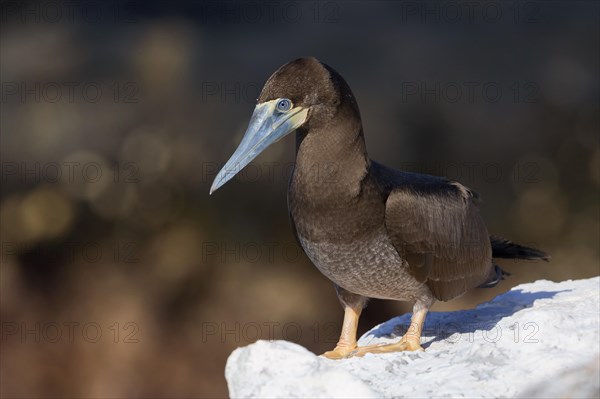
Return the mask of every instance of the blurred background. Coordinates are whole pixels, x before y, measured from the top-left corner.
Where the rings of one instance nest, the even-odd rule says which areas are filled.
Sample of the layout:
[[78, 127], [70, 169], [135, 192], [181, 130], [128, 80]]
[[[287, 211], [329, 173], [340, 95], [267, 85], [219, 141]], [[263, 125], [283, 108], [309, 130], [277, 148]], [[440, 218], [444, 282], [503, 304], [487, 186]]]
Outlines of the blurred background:
[[[8, 397], [132, 398], [137, 397], [226, 397], [224, 366], [230, 351], [259, 339], [288, 339], [318, 354], [335, 346], [343, 314], [331, 283], [317, 271], [294, 241], [287, 216], [286, 189], [294, 158], [293, 137], [274, 145], [219, 191], [208, 197], [210, 183], [241, 139], [263, 83], [283, 63], [302, 56], [313, 55], [341, 72], [353, 90], [361, 110], [370, 157], [390, 166], [453, 178], [482, 194], [482, 212], [491, 233], [550, 251], [552, 263], [501, 262], [513, 276], [492, 290], [476, 290], [452, 302], [435, 304], [433, 311], [471, 308], [517, 285], [539, 279], [561, 280], [591, 277], [599, 274], [599, 3], [586, 1], [382, 2], [286, 1], [280, 2], [61, 2], [1, 1], [1, 243], [1, 396]], [[359, 332], [411, 309], [406, 304], [372, 300], [362, 317]]]

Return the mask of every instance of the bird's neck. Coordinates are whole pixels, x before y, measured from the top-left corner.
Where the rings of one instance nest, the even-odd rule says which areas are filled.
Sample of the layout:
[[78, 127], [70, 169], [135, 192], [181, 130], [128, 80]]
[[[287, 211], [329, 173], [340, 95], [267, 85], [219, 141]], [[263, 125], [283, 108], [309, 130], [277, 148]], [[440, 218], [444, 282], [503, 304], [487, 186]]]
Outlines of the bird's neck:
[[296, 163], [291, 182], [290, 190], [301, 193], [303, 197], [312, 201], [327, 201], [333, 197], [339, 202], [344, 200], [351, 201], [359, 194], [362, 181], [367, 174], [369, 163], [360, 120], [354, 121], [340, 120], [330, 125], [315, 129], [297, 131], [296, 144]]

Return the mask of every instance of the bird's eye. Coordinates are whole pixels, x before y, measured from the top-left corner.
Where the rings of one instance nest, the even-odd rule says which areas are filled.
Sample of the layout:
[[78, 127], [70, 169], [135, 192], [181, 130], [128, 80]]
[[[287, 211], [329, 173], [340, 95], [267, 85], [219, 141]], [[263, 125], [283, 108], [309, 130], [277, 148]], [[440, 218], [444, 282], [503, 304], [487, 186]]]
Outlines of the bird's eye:
[[284, 99], [280, 99], [277, 104], [277, 109], [282, 112], [286, 112], [291, 109], [292, 105], [291, 101], [289, 99], [283, 98]]

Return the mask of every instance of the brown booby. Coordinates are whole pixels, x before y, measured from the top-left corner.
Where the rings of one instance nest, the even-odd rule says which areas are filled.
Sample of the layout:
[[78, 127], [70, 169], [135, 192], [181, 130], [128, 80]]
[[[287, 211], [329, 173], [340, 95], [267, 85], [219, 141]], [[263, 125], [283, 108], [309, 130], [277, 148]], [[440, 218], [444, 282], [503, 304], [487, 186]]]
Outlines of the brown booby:
[[[267, 81], [259, 97], [247, 130], [238, 148], [217, 175], [210, 190], [211, 194], [228, 181], [267, 147], [292, 132], [296, 130], [296, 163], [289, 183], [288, 204], [291, 223], [297, 240], [315, 266], [332, 281], [345, 312], [341, 335], [336, 348], [323, 355], [330, 358], [341, 358], [355, 355], [410, 350], [421, 350], [420, 337], [426, 315], [435, 300], [448, 301], [473, 288], [494, 286], [507, 274], [492, 262], [494, 258], [535, 259], [549, 260], [544, 252], [489, 235], [478, 209], [478, 195], [460, 183], [439, 177], [396, 170], [373, 161], [367, 155], [360, 113], [355, 97], [344, 79], [332, 68], [314, 58], [301, 58], [283, 65]], [[368, 298], [374, 298], [408, 301], [414, 304], [410, 327], [399, 342], [387, 345], [356, 347], [356, 333], [359, 316]]]

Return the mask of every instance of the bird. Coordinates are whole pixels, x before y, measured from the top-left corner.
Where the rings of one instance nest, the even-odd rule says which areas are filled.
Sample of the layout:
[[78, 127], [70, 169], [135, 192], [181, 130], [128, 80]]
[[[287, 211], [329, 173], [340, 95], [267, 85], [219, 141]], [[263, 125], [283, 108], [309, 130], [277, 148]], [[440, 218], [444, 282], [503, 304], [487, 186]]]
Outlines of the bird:
[[[516, 244], [506, 239], [490, 235], [479, 211], [479, 195], [458, 182], [441, 177], [396, 170], [370, 159], [367, 153], [359, 107], [354, 95], [343, 77], [331, 67], [311, 56], [293, 60], [280, 67], [266, 81], [240, 144], [216, 176], [210, 189], [211, 195], [269, 146], [296, 131], [296, 158], [288, 186], [288, 211], [294, 235], [307, 256], [323, 275], [333, 282], [337, 296], [345, 312], [339, 340], [333, 349], [322, 354], [325, 358], [338, 359], [374, 353], [422, 351], [421, 335], [427, 313], [435, 301], [449, 301], [476, 287], [493, 287], [509, 274], [493, 262], [498, 258], [549, 260], [549, 256], [541, 250]], [[357, 347], [357, 328], [360, 315], [370, 298], [411, 302], [413, 306], [409, 328], [397, 343]]]

